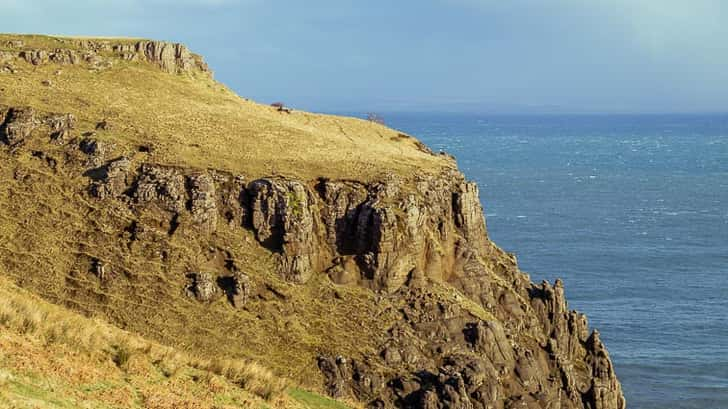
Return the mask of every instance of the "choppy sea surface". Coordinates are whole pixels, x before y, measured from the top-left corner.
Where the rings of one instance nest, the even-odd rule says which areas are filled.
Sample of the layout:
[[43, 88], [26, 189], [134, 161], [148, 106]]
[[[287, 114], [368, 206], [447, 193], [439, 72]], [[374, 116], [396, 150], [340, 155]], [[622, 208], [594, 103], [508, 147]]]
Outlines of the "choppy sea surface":
[[502, 247], [517, 254], [520, 266], [536, 281], [563, 278], [570, 307], [588, 314], [591, 326], [598, 328], [610, 352], [630, 409], [728, 409], [728, 115], [566, 116], [487, 116], [444, 114], [385, 114], [386, 124], [417, 136], [434, 150], [453, 153], [466, 177], [478, 182], [491, 238]]

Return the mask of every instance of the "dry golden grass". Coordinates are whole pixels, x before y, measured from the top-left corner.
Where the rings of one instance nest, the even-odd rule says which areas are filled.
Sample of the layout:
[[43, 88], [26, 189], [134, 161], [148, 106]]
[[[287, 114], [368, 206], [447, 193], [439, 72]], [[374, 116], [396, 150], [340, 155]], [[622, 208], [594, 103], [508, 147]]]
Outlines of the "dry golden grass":
[[[0, 164], [0, 209], [0, 275], [7, 275], [21, 286], [51, 301], [88, 315], [93, 315], [146, 338], [194, 355], [215, 358], [253, 358], [263, 360], [266, 366], [307, 387], [321, 385], [321, 375], [316, 366], [316, 356], [322, 352], [353, 354], [374, 348], [378, 341], [374, 336], [360, 337], [361, 332], [377, 334], [395, 319], [392, 312], [382, 313], [368, 290], [356, 287], [338, 288], [322, 275], [303, 285], [286, 284], [275, 272], [275, 265], [270, 253], [258, 245], [250, 232], [220, 222], [213, 237], [200, 235], [193, 225], [182, 225], [171, 238], [164, 231], [159, 242], [131, 243], [120, 234], [136, 216], [113, 201], [90, 201], [85, 194], [88, 182], [76, 169], [51, 171], [43, 164], [24, 151]], [[230, 257], [255, 280], [262, 296], [251, 299], [246, 309], [236, 310], [223, 298], [209, 305], [201, 304], [184, 296], [187, 271], [222, 271], [215, 257], [210, 258], [209, 248], [220, 248], [230, 252]], [[102, 283], [89, 269], [91, 258], [103, 259], [119, 277]], [[32, 184], [13, 177], [19, 171], [28, 174]], [[266, 289], [262, 282], [285, 294], [285, 299]], [[169, 259], [163, 264], [159, 259], [159, 251], [169, 252]], [[47, 145], [32, 146], [36, 141], [29, 141], [30, 149], [50, 149]], [[339, 298], [333, 296], [334, 290], [342, 294]]]
[[238, 360], [214, 360], [210, 362], [205, 362], [195, 367], [212, 372], [229, 380], [260, 397], [269, 400], [281, 395], [289, 386], [289, 382], [283, 378], [274, 376], [268, 369], [254, 362], [246, 362]]
[[[112, 68], [91, 72], [87, 65], [61, 66], [53, 64], [34, 66], [19, 61], [16, 74], [0, 74], [0, 104], [11, 106], [32, 106], [43, 112], [72, 112], [80, 121], [79, 130], [93, 130], [98, 121], [107, 120], [112, 130], [99, 132], [99, 136], [130, 149], [153, 140], [155, 148], [152, 154], [154, 162], [224, 170], [252, 178], [273, 175], [282, 175], [311, 180], [321, 177], [336, 179], [374, 180], [389, 172], [411, 175], [416, 172], [436, 172], [455, 165], [447, 157], [425, 153], [416, 140], [390, 128], [365, 120], [297, 111], [282, 113], [271, 107], [243, 99], [219, 83], [204, 75], [173, 75], [165, 73], [149, 64], [125, 62], [115, 58]], [[6, 39], [24, 39], [26, 48], [76, 47], [72, 39], [35, 36], [0, 35], [0, 51]], [[52, 86], [41, 85], [47, 79], [52, 79]], [[60, 67], [63, 75], [53, 75]]]
[[[237, 360], [215, 361], [201, 360], [149, 341], [96, 320], [91, 320], [45, 302], [0, 278], [0, 378], [0, 382], [8, 392], [0, 393], [0, 404], [17, 400], [62, 400], [112, 406], [135, 407], [136, 395], [141, 395], [144, 407], [155, 408], [210, 408], [218, 401], [247, 402], [256, 406], [266, 404], [278, 407], [296, 407], [295, 402], [285, 396], [289, 382], [276, 376], [259, 364]], [[41, 386], [50, 386], [50, 390], [61, 389], [62, 395], [52, 395]], [[88, 388], [89, 384], [104, 384], [103, 388]]]

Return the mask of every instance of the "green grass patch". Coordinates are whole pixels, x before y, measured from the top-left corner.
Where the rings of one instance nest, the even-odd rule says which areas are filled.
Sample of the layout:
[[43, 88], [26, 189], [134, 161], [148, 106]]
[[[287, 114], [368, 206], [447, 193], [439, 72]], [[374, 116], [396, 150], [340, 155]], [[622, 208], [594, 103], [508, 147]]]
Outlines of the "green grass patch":
[[46, 385], [46, 387], [14, 379], [7, 382], [5, 386], [7, 389], [7, 394], [0, 394], [0, 405], [7, 404], [14, 408], [76, 408], [78, 405], [74, 402], [57, 398], [52, 391], [47, 389], [53, 389], [53, 385]]
[[291, 388], [288, 393], [290, 397], [303, 407], [307, 409], [351, 409], [350, 407], [343, 403], [327, 397], [322, 396], [306, 390], [295, 388]]

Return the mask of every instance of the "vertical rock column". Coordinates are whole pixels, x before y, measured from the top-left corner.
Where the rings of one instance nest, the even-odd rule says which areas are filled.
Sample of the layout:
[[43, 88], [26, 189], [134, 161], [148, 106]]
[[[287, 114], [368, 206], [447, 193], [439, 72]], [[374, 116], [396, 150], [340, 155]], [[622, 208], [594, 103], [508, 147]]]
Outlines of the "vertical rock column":
[[299, 182], [267, 179], [261, 179], [251, 183], [248, 189], [251, 197], [251, 212], [252, 226], [260, 243], [279, 254], [280, 259], [280, 273], [289, 280], [299, 282], [306, 282], [313, 272], [319, 269], [323, 269], [328, 251], [319, 244], [315, 215], [318, 219], [318, 211], [306, 186]]

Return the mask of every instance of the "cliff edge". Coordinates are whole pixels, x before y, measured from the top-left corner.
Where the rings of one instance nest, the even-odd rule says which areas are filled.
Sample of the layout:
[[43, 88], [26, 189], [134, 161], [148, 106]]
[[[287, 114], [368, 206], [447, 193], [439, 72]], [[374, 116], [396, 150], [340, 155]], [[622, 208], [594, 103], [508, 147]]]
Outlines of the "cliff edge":
[[369, 121], [295, 111], [287, 112], [242, 99], [215, 81], [203, 60], [179, 44], [133, 39], [84, 39], [6, 35], [0, 36], [0, 207], [0, 264], [14, 282], [50, 301], [168, 345], [205, 356], [257, 359], [279, 374], [305, 386], [376, 407], [447, 408], [563, 408], [624, 409], [625, 401], [606, 349], [596, 331], [589, 332], [586, 317], [567, 308], [562, 282], [535, 284], [519, 270], [514, 256], [501, 250], [489, 239], [476, 184], [467, 181], [447, 154], [435, 154], [411, 136]]

